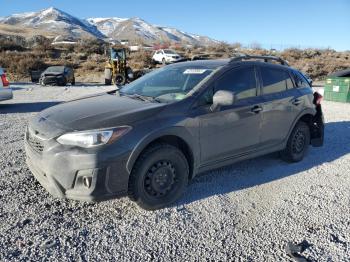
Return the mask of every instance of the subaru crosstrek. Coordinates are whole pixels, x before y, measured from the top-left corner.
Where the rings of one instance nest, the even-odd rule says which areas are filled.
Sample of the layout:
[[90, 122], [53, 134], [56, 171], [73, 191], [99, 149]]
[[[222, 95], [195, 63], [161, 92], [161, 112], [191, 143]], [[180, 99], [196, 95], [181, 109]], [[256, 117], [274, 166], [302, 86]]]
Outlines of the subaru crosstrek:
[[87, 201], [95, 201], [127, 195], [144, 209], [155, 209], [164, 207], [178, 199], [184, 191], [190, 179], [202, 172], [280, 150], [283, 159], [292, 162], [301, 161], [306, 153], [309, 145], [318, 146], [323, 145], [324, 127], [320, 94], [314, 94], [308, 82], [300, 72], [290, 67], [281, 59], [269, 56], [261, 57], [242, 56], [231, 59], [219, 60], [191, 61], [170, 65], [154, 71], [114, 92], [95, 95], [60, 104], [42, 111], [30, 121], [25, 137], [25, 144], [28, 166], [39, 182], [54, 196]]

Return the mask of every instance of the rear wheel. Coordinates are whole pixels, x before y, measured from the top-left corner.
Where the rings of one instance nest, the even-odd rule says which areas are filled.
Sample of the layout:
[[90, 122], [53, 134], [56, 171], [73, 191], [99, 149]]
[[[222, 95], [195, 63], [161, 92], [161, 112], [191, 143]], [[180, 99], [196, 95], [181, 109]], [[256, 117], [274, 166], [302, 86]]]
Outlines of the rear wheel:
[[297, 162], [301, 161], [304, 157], [308, 149], [310, 142], [310, 131], [308, 125], [304, 122], [299, 121], [297, 124], [294, 128], [288, 140], [286, 148], [281, 153], [282, 157], [285, 161], [292, 162]]
[[117, 86], [121, 86], [125, 84], [126, 83], [126, 79], [125, 75], [119, 73], [115, 75], [114, 79], [115, 83]]
[[136, 162], [129, 180], [129, 197], [141, 207], [148, 210], [158, 209], [167, 206], [177, 200], [183, 193], [188, 183], [189, 169], [188, 163], [183, 153], [176, 147], [166, 144], [157, 144], [144, 151]]

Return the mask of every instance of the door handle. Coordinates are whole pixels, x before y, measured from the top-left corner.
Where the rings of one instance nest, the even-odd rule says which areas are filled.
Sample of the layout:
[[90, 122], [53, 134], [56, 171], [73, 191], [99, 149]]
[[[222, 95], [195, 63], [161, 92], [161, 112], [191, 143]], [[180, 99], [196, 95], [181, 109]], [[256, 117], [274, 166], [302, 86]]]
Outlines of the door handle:
[[256, 113], [256, 114], [262, 111], [264, 109], [260, 106], [253, 106], [255, 107], [251, 108], [251, 112]]
[[298, 99], [294, 99], [292, 102], [293, 105], [297, 106], [301, 104], [302, 102], [302, 100]]

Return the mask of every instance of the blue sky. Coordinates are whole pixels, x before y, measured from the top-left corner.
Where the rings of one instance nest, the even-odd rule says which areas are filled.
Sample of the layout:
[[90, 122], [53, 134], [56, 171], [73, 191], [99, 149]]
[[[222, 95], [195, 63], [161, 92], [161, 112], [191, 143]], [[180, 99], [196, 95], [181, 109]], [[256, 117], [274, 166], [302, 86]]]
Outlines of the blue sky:
[[178, 0], [174, 1], [154, 0], [101, 0], [97, 1], [81, 0], [0, 0], [0, 16], [5, 16], [15, 13], [38, 10], [53, 6], [81, 18], [96, 17], [108, 17], [112, 16], [123, 17], [139, 17], [151, 23], [161, 25], [174, 27], [187, 32], [206, 35], [218, 40], [230, 42], [240, 42], [246, 45], [253, 43], [259, 43], [266, 48], [282, 48], [291, 46], [305, 48], [310, 47], [325, 48], [329, 47], [339, 50], [350, 50], [350, 0], [241, 0], [191, 0]]

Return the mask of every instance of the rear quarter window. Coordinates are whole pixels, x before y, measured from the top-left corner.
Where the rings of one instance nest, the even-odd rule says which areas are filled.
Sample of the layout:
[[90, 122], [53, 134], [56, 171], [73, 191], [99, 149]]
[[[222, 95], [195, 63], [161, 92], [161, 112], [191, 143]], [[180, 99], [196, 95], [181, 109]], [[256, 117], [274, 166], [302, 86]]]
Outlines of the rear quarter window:
[[310, 87], [310, 85], [303, 75], [299, 72], [297, 71], [293, 71], [292, 73], [295, 81], [296, 87], [300, 88], [309, 87]]

